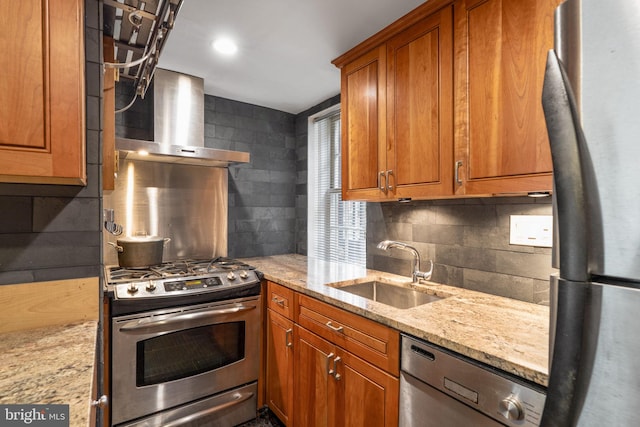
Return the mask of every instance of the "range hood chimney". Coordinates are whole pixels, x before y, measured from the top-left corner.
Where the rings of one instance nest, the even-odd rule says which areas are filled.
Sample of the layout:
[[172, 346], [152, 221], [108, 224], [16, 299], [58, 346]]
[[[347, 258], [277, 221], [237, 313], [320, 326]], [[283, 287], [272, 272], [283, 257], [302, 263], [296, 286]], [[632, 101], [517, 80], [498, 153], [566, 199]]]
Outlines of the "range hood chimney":
[[154, 141], [138, 140], [123, 138], [116, 138], [116, 148], [120, 153], [120, 159], [126, 159], [220, 167], [225, 167], [233, 163], [248, 163], [250, 158], [249, 153], [204, 147], [204, 82], [202, 78], [156, 68], [154, 75]]

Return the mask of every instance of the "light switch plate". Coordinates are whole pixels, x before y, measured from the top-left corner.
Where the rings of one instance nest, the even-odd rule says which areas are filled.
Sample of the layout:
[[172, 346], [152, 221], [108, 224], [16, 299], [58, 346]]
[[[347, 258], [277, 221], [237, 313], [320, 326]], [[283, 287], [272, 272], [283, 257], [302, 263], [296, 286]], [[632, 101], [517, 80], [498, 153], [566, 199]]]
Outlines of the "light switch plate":
[[515, 245], [519, 245], [543, 247], [552, 247], [553, 225], [553, 217], [550, 215], [510, 215], [510, 244]]

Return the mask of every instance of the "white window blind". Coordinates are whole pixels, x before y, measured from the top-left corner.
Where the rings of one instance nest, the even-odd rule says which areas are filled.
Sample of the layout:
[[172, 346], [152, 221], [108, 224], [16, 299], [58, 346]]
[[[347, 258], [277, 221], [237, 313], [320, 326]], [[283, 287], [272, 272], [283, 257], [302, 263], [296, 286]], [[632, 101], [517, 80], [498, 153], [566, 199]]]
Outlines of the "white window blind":
[[341, 152], [340, 109], [333, 108], [310, 118], [308, 152], [308, 256], [323, 260], [344, 262], [366, 267], [366, 204], [362, 202], [341, 201]]

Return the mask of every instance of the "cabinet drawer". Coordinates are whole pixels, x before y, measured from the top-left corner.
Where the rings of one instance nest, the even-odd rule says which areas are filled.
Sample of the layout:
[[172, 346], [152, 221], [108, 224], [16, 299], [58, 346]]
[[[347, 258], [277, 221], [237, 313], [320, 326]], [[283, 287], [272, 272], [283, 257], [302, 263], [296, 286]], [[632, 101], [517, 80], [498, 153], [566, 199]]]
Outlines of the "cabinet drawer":
[[296, 323], [309, 330], [395, 376], [399, 376], [399, 332], [370, 320], [303, 295], [298, 295], [298, 317]]
[[294, 292], [290, 289], [269, 281], [267, 289], [268, 295], [268, 307], [281, 315], [291, 319], [293, 318], [293, 306]]

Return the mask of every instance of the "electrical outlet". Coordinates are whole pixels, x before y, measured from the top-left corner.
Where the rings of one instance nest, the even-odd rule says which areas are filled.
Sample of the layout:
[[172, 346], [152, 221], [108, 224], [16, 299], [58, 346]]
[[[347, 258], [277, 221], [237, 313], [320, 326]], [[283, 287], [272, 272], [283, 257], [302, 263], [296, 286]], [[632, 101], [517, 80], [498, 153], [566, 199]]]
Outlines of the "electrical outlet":
[[515, 245], [519, 245], [543, 247], [552, 247], [553, 225], [553, 217], [550, 215], [510, 215], [510, 244]]

